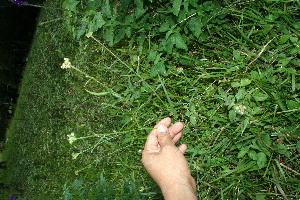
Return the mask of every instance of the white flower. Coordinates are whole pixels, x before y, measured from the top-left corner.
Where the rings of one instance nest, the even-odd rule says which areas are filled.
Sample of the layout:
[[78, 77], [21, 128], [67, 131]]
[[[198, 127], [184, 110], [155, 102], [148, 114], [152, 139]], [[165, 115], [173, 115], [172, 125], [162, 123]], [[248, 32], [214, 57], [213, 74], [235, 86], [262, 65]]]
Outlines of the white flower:
[[68, 136], [68, 140], [70, 144], [71, 144], [77, 140], [76, 135], [75, 137], [74, 132], [70, 133], [72, 134], [66, 135]]
[[81, 153], [72, 153], [72, 159], [76, 159]]
[[64, 62], [61, 67], [63, 69], [67, 69], [72, 67], [71, 62], [70, 64], [69, 58], [64, 58]]
[[247, 107], [243, 105], [237, 105], [239, 106], [235, 106], [234, 108], [236, 112], [242, 115], [245, 114], [245, 111]]
[[183, 72], [184, 69], [182, 67], [178, 67], [177, 70], [178, 74], [179, 73]]
[[90, 33], [89, 31], [86, 35], [86, 37], [90, 38], [93, 34], [94, 33], [90, 31]]

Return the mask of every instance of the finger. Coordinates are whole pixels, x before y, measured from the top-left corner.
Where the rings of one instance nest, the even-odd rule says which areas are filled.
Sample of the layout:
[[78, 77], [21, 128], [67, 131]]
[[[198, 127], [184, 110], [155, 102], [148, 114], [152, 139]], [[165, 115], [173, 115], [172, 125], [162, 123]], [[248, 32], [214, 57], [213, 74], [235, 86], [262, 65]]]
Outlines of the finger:
[[167, 127], [163, 125], [159, 125], [157, 128], [158, 140], [159, 144], [162, 148], [167, 145], [174, 145], [174, 142], [173, 144], [172, 139], [170, 135]]
[[154, 132], [152, 132], [148, 135], [147, 140], [145, 144], [144, 150], [151, 152], [158, 152], [159, 150], [158, 138], [156, 132], [154, 135]]
[[166, 127], [170, 125], [171, 121], [172, 120], [168, 117], [163, 119], [154, 126], [154, 128], [149, 134], [147, 138], [147, 140], [145, 144], [144, 150], [149, 151], [155, 152], [159, 151], [158, 138], [158, 136], [156, 130], [159, 125], [165, 125]]
[[163, 125], [167, 127], [171, 124], [171, 118], [169, 117], [167, 117], [163, 119], [154, 126], [154, 129], [158, 128], [159, 125]]
[[187, 149], [187, 145], [185, 144], [181, 144], [178, 148], [181, 153], [184, 154], [185, 153]]
[[177, 122], [173, 124], [169, 129], [170, 134], [172, 138], [178, 134], [183, 129], [184, 125], [182, 122]]
[[180, 139], [182, 135], [182, 132], [180, 132], [178, 133], [174, 136], [172, 140], [175, 145]]

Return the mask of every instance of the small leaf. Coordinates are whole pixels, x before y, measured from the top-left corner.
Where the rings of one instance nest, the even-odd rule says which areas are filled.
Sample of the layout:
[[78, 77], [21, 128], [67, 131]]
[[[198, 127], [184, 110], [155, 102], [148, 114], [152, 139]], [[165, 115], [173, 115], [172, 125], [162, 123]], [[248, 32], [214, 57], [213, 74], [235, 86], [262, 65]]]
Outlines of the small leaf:
[[287, 107], [290, 111], [291, 110], [300, 108], [300, 104], [295, 101], [289, 100], [286, 101]]
[[279, 60], [279, 64], [276, 65], [279, 66], [283, 67], [288, 65], [293, 58], [294, 60], [294, 57], [290, 57], [286, 58]]
[[194, 36], [198, 38], [202, 32], [203, 30], [203, 24], [201, 22], [202, 17], [198, 16], [199, 17], [195, 17], [191, 18], [192, 19], [188, 22], [188, 26], [189, 28], [192, 32]]
[[268, 95], [265, 94], [259, 91], [255, 92], [253, 95], [253, 99], [254, 97], [255, 101], [266, 101], [264, 100], [268, 99]]
[[151, 51], [150, 50], [147, 58], [147, 62], [152, 62], [150, 61], [154, 62], [157, 57], [157, 52], [152, 50]]
[[290, 36], [291, 35], [282, 35], [279, 40], [278, 42], [279, 44], [283, 44], [289, 40]]
[[240, 86], [242, 87], [250, 84], [252, 81], [248, 79], [241, 79]]
[[104, 15], [108, 18], [111, 18], [112, 14], [111, 13], [111, 9], [110, 5], [109, 0], [106, 0], [105, 3], [106, 4], [102, 6], [102, 11]]
[[240, 88], [238, 91], [238, 92], [235, 96], [236, 100], [238, 101], [244, 98], [244, 95], [246, 92], [244, 88]]
[[75, 179], [75, 180], [72, 185], [72, 187], [74, 190], [78, 190], [82, 189], [83, 179], [84, 178], [79, 178]]
[[102, 13], [101, 12], [97, 12], [95, 16], [94, 15], [93, 24], [91, 26], [90, 31], [94, 32], [101, 28], [106, 22], [104, 20], [102, 16]]
[[237, 157], [237, 158], [241, 158], [245, 156], [244, 155], [248, 153], [250, 146], [246, 146], [248, 147], [243, 147], [240, 151]]
[[135, 0], [136, 8], [137, 6], [136, 10], [135, 17], [138, 18], [143, 15], [146, 11], [143, 7], [143, 1], [137, 0]]
[[85, 22], [84, 21], [78, 29], [77, 32], [77, 39], [79, 39], [86, 31], [86, 29], [87, 23]]
[[167, 75], [164, 63], [164, 61], [160, 61], [156, 64], [155, 64], [152, 66], [150, 76], [153, 77], [157, 76], [158, 75], [165, 75], [163, 76]]
[[196, 114], [192, 114], [190, 117], [190, 121], [192, 125], [196, 125], [197, 119], [197, 118]]
[[282, 144], [277, 144], [277, 146], [278, 150], [277, 148], [278, 153], [282, 154], [286, 154], [287, 150], [287, 149], [286, 145]]
[[174, 0], [173, 3], [173, 9], [172, 7], [173, 13], [174, 15], [178, 16], [180, 9], [182, 1], [183, 0]]
[[264, 167], [265, 166], [267, 161], [267, 157], [265, 153], [261, 152], [260, 151], [257, 155], [257, 164], [260, 169]]
[[179, 33], [176, 33], [172, 35], [171, 38], [173, 45], [174, 43], [176, 47], [180, 49], [187, 49], [187, 47], [182, 37]]
[[266, 146], [270, 147], [272, 143], [271, 139], [269, 135], [270, 134], [262, 134], [261, 137]]
[[236, 82], [232, 82], [231, 85], [233, 87], [239, 87], [240, 85], [240, 83]]
[[253, 160], [257, 160], [257, 154], [254, 150], [250, 150], [248, 153], [248, 156]]
[[241, 60], [241, 56], [239, 52], [240, 51], [234, 50], [233, 53], [234, 58], [238, 61], [240, 61]]
[[65, 8], [68, 9], [71, 11], [76, 11], [76, 7], [80, 1], [69, 1], [69, 3], [68, 7]]
[[113, 45], [114, 35], [114, 29], [112, 26], [106, 29], [104, 34], [103, 37], [105, 40], [109, 42], [109, 46], [112, 46]]
[[292, 43], [296, 43], [298, 40], [298, 38], [296, 37], [292, 37], [291, 35], [290, 40]]
[[100, 96], [106, 95], [111, 93], [109, 92], [102, 92], [98, 93], [96, 92], [92, 92], [88, 90], [84, 89], [89, 93], [93, 95]]

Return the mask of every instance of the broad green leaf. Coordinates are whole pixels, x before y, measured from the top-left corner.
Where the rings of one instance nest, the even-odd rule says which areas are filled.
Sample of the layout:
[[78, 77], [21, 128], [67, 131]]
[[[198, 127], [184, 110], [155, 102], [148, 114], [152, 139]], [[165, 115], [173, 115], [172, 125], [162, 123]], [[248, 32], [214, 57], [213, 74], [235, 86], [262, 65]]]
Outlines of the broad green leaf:
[[271, 139], [269, 135], [270, 134], [261, 134], [261, 138], [266, 146], [270, 147], [272, 143]]
[[126, 27], [121, 27], [123, 28], [119, 29], [115, 37], [114, 44], [116, 44], [121, 41], [121, 40], [125, 38], [126, 32]]
[[190, 117], [190, 121], [192, 125], [196, 125], [197, 119], [197, 115], [196, 114], [192, 114]]
[[246, 146], [248, 147], [243, 147], [240, 151], [237, 157], [237, 158], [241, 158], [245, 156], [244, 155], [248, 153], [250, 146]]
[[95, 16], [94, 15], [93, 24], [91, 27], [90, 31], [94, 32], [101, 28], [106, 22], [105, 21], [102, 16], [102, 13], [101, 12], [97, 12]]
[[244, 95], [246, 92], [244, 88], [240, 88], [238, 91], [238, 92], [235, 96], [237, 101], [238, 101], [244, 98]]
[[160, 61], [156, 64], [155, 64], [152, 66], [150, 76], [153, 77], [157, 76], [158, 74], [160, 75], [164, 75], [165, 77], [166, 73], [167, 75], [164, 63], [164, 61]]
[[177, 48], [187, 50], [187, 47], [183, 39], [179, 33], [175, 33], [171, 34], [169, 38], [168, 37], [168, 33], [166, 34], [166, 38], [168, 38], [166, 42], [164, 41], [163, 40], [161, 45], [165, 47], [165, 49], [168, 53], [172, 53], [173, 48], [174, 44]]
[[112, 17], [110, 4], [109, 1], [110, 0], [106, 0], [105, 3], [104, 7], [103, 5], [102, 7], [102, 11], [104, 15], [108, 18], [111, 18]]
[[279, 44], [283, 44], [289, 40], [290, 36], [291, 35], [282, 35], [279, 40], [278, 42]]
[[152, 62], [150, 61], [154, 62], [157, 56], [157, 51], [150, 51], [148, 55], [147, 60], [148, 62]]
[[294, 60], [294, 57], [290, 57], [286, 58], [279, 60], [279, 64], [276, 65], [279, 66], [283, 67], [288, 65], [293, 58]]
[[183, 0], [174, 0], [173, 2], [173, 6], [172, 10], [174, 15], [178, 16], [180, 9], [182, 1]]
[[78, 39], [86, 32], [86, 28], [87, 24], [86, 22], [82, 22], [82, 25], [78, 28], [77, 33], [77, 39]]
[[290, 111], [291, 110], [300, 108], [300, 104], [295, 101], [292, 100], [288, 100], [286, 101], [287, 107]]
[[83, 182], [83, 178], [80, 177], [80, 178], [75, 179], [75, 180], [72, 185], [72, 188], [75, 190], [80, 190], [82, 187]]
[[254, 93], [253, 96], [254, 100], [257, 101], [266, 101], [264, 100], [268, 99], [268, 95], [265, 94], [259, 91], [258, 91]]
[[266, 165], [267, 161], [267, 157], [265, 153], [261, 152], [260, 151], [257, 155], [257, 164], [260, 169], [264, 167]]
[[194, 103], [190, 103], [190, 110], [191, 112], [195, 112], [196, 108], [195, 109], [195, 104]]
[[86, 89], [85, 90], [89, 93], [93, 95], [100, 96], [106, 95], [111, 93], [109, 92], [101, 92], [99, 93], [90, 91]]
[[92, 11], [96, 10], [96, 6], [95, 1], [89, 1], [85, 8], [87, 10], [92, 10]]
[[109, 42], [109, 46], [112, 46], [113, 45], [114, 35], [114, 28], [112, 27], [110, 27], [106, 29], [104, 34], [103, 37], [105, 40]]
[[240, 83], [236, 82], [232, 82], [231, 85], [233, 87], [239, 87], [240, 85]]
[[143, 15], [146, 11], [143, 7], [143, 1], [139, 0], [135, 0], [136, 10], [136, 12], [135, 17], [138, 18]]
[[176, 47], [180, 49], [185, 49], [186, 51], [187, 47], [182, 37], [179, 33], [176, 33], [171, 36], [172, 40], [172, 43], [175, 44]]
[[291, 42], [296, 43], [298, 41], [298, 37], [295, 37], [291, 36], [290, 39]]
[[201, 22], [201, 18], [202, 17], [198, 16], [196, 17], [190, 18], [192, 19], [188, 22], [188, 26], [189, 28], [192, 32], [194, 36], [198, 38], [202, 32], [203, 24]]
[[241, 79], [240, 84], [241, 87], [248, 85], [252, 82], [251, 80], [247, 79]]
[[76, 7], [80, 1], [66, 0], [64, 3], [64, 7], [69, 10], [72, 11], [76, 11]]
[[238, 52], [240, 51], [234, 50], [233, 53], [234, 58], [238, 61], [240, 61], [241, 57], [240, 53]]
[[282, 154], [286, 154], [287, 152], [287, 146], [283, 144], [277, 144], [277, 149], [278, 153]]
[[254, 150], [250, 150], [248, 153], [248, 156], [253, 160], [257, 160], [257, 154]]
[[167, 19], [167, 21], [161, 24], [161, 26], [159, 28], [159, 32], [165, 32], [170, 30], [170, 27], [174, 25], [173, 21], [171, 19]]

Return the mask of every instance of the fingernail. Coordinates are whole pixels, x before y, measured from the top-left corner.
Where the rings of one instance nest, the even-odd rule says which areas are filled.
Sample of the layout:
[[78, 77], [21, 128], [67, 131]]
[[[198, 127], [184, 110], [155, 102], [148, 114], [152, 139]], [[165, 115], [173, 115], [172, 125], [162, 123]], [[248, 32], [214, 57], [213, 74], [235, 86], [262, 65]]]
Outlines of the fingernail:
[[167, 127], [163, 125], [159, 125], [158, 127], [158, 131], [162, 133], [167, 132]]

